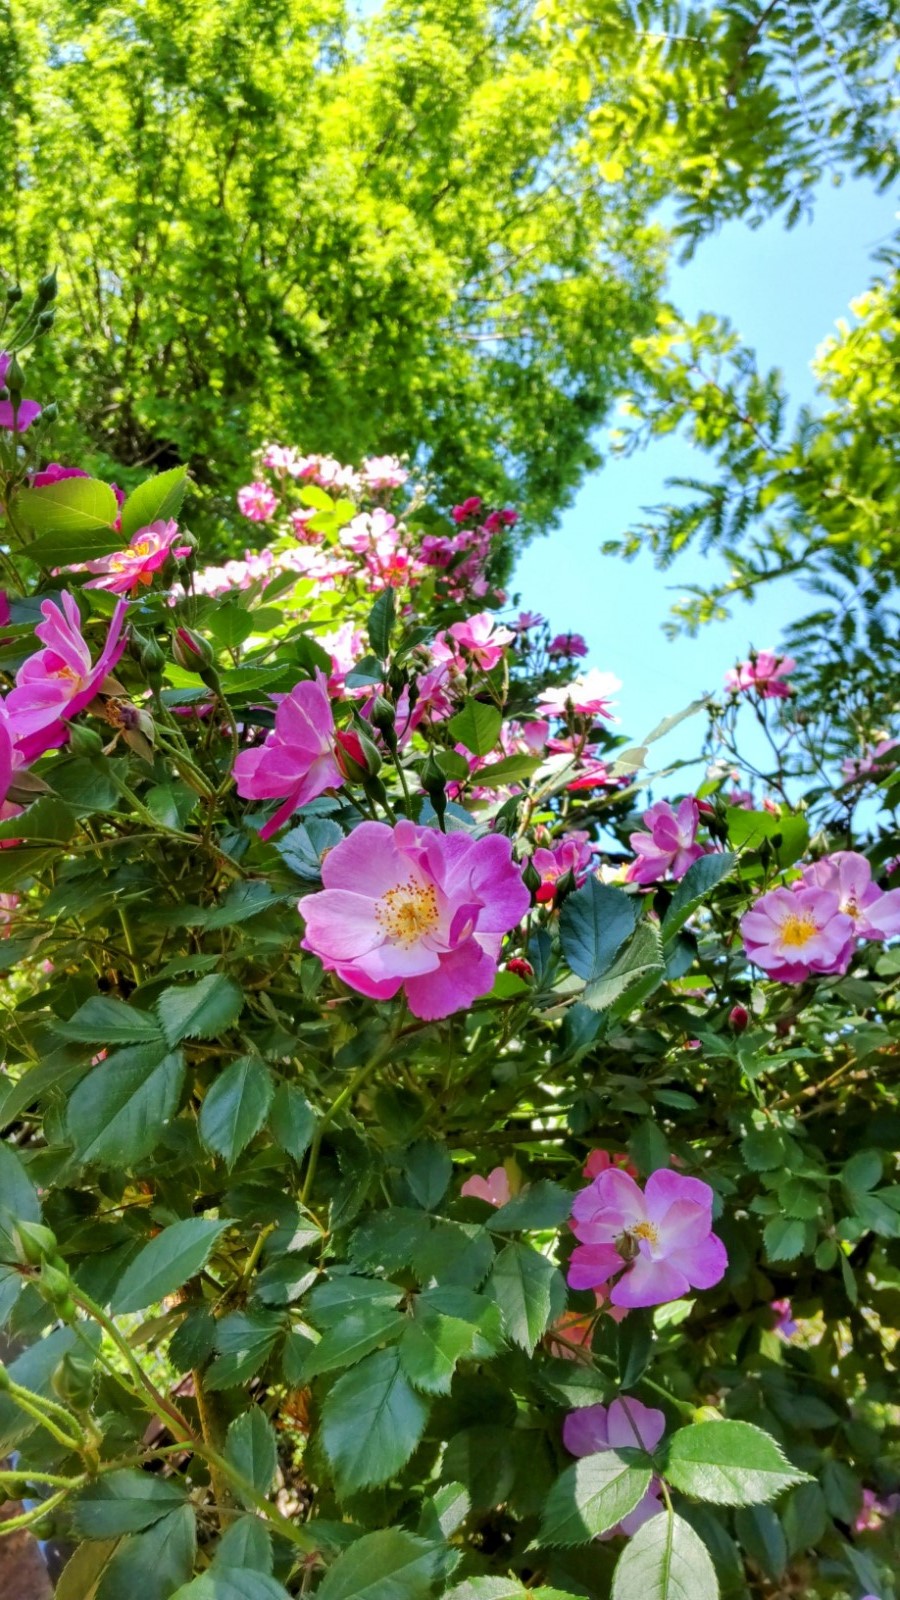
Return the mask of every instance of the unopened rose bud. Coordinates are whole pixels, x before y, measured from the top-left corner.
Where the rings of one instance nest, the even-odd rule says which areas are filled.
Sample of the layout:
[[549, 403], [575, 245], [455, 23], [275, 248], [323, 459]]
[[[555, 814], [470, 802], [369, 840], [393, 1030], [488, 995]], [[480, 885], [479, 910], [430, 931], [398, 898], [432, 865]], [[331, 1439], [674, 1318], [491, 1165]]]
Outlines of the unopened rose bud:
[[372, 740], [355, 728], [350, 728], [343, 730], [338, 730], [335, 735], [335, 758], [339, 768], [347, 781], [363, 782], [368, 777], [377, 776], [381, 769], [382, 761], [380, 753]]
[[41, 1268], [40, 1275], [36, 1285], [45, 1298], [56, 1306], [70, 1296], [70, 1281], [68, 1273], [60, 1270], [56, 1267], [51, 1265], [45, 1260]]
[[55, 320], [55, 309], [48, 309], [43, 311], [38, 315], [37, 322], [37, 327], [38, 335], [46, 332], [52, 327]]
[[15, 1227], [13, 1236], [19, 1258], [29, 1265], [39, 1265], [46, 1256], [54, 1253], [58, 1249], [56, 1235], [44, 1224], [22, 1221], [18, 1221]]
[[56, 268], [50, 273], [41, 278], [38, 284], [36, 298], [37, 304], [42, 307], [48, 305], [56, 298], [58, 286]]
[[10, 398], [14, 401], [20, 400], [24, 392], [24, 375], [16, 354], [14, 352], [10, 358], [5, 377], [5, 386], [9, 393]]
[[8, 286], [6, 290], [6, 300], [9, 305], [14, 305], [20, 302], [23, 296], [23, 292], [21, 286], [16, 283]]
[[148, 638], [143, 644], [139, 655], [140, 664], [149, 677], [153, 677], [161, 673], [165, 665], [165, 656], [156, 638]]
[[214, 666], [214, 655], [211, 647], [207, 641], [193, 630], [180, 625], [175, 631], [172, 641], [172, 652], [175, 662], [185, 670], [201, 674], [203, 670]]
[[59, 416], [59, 405], [55, 402], [51, 402], [43, 407], [41, 418], [42, 425], [47, 426], [55, 422]]
[[517, 957], [512, 957], [507, 962], [507, 970], [524, 979], [528, 980], [534, 978], [534, 970], [531, 964], [525, 958]]
[[748, 1025], [750, 1020], [750, 1014], [746, 1007], [740, 1004], [736, 1004], [730, 1011], [728, 1020], [731, 1027], [735, 1032], [744, 1032]]
[[101, 753], [103, 748], [103, 741], [99, 734], [93, 729], [83, 724], [74, 723], [70, 729], [69, 749], [74, 756], [85, 757], [94, 756]]
[[422, 785], [428, 795], [435, 813], [440, 822], [446, 813], [446, 777], [441, 771], [433, 754], [429, 754], [421, 773], [421, 779]]
[[692, 1421], [696, 1423], [709, 1422], [720, 1422], [724, 1420], [721, 1414], [715, 1407], [707, 1405], [703, 1405], [694, 1409], [692, 1413]]
[[534, 866], [530, 857], [523, 869], [523, 881], [526, 887], [533, 896], [537, 896], [542, 886], [542, 880], [540, 875]]

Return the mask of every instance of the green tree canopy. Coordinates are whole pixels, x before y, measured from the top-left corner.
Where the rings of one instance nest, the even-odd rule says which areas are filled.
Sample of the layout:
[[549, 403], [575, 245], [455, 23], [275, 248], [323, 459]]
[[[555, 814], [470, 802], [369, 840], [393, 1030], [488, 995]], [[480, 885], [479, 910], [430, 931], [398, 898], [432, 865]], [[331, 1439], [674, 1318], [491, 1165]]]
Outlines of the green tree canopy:
[[35, 377], [63, 403], [58, 448], [102, 471], [190, 463], [208, 514], [226, 506], [260, 438], [279, 435], [353, 459], [370, 447], [416, 452], [448, 499], [473, 490], [520, 502], [530, 527], [548, 527], [596, 458], [596, 429], [634, 372], [633, 339], [652, 332], [671, 236], [658, 220], [660, 201], [675, 198], [678, 238], [688, 246], [724, 216], [800, 209], [828, 158], [886, 181], [897, 168], [888, 122], [892, 91], [886, 60], [890, 4], [741, 5], [703, 11], [617, 0], [496, 6], [481, 0], [396, 0], [364, 27], [352, 22], [338, 0], [122, 0], [50, 0], [41, 9], [12, 0], [0, 62], [7, 116], [0, 134], [7, 269], [16, 275], [58, 263], [65, 283], [66, 335], [41, 355]]

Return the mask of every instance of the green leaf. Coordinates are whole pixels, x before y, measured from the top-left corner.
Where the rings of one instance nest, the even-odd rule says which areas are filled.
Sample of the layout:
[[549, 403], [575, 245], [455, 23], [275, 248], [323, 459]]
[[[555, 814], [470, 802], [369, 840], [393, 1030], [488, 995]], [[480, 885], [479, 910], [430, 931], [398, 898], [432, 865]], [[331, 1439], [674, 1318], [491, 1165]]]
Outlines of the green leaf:
[[549, 1180], [541, 1180], [527, 1186], [497, 1210], [485, 1223], [489, 1231], [497, 1233], [557, 1230], [567, 1219], [571, 1211], [573, 1195]]
[[441, 1568], [444, 1553], [440, 1547], [399, 1528], [388, 1528], [361, 1536], [329, 1566], [316, 1592], [316, 1600], [425, 1600]]
[[847, 1190], [865, 1193], [874, 1188], [880, 1181], [883, 1169], [882, 1155], [877, 1150], [862, 1150], [853, 1155], [845, 1164], [841, 1171], [841, 1181]]
[[227, 1431], [224, 1449], [225, 1458], [258, 1493], [266, 1495], [271, 1487], [277, 1469], [278, 1459], [276, 1438], [271, 1422], [258, 1405], [254, 1405], [231, 1423]]
[[399, 1286], [383, 1280], [364, 1278], [349, 1274], [337, 1276], [330, 1281], [317, 1286], [309, 1297], [308, 1306], [309, 1316], [317, 1326], [326, 1329], [340, 1326], [346, 1316], [368, 1306], [390, 1309], [396, 1308], [405, 1291]]
[[719, 1600], [719, 1586], [712, 1560], [704, 1543], [684, 1519], [674, 1514], [662, 1513], [653, 1517], [637, 1531], [624, 1550], [614, 1573], [610, 1600]]
[[120, 1542], [118, 1538], [104, 1541], [87, 1542], [79, 1546], [69, 1560], [59, 1578], [54, 1593], [54, 1600], [97, 1600], [98, 1586], [119, 1547]]
[[8, 1145], [0, 1143], [0, 1258], [14, 1260], [17, 1253], [12, 1234], [13, 1225], [16, 1221], [37, 1222], [41, 1221], [41, 1207], [36, 1189], [29, 1178], [20, 1159]]
[[177, 517], [181, 507], [187, 485], [187, 467], [179, 466], [144, 480], [126, 499], [121, 509], [121, 525], [123, 544], [128, 543], [139, 530], [158, 520], [169, 520]]
[[231, 1166], [265, 1121], [273, 1092], [271, 1074], [257, 1057], [245, 1056], [233, 1062], [214, 1080], [202, 1104], [198, 1121], [200, 1135], [205, 1145], [218, 1154]]
[[550, 1490], [544, 1509], [539, 1538], [540, 1545], [565, 1546], [584, 1544], [613, 1528], [638, 1505], [650, 1486], [652, 1475], [650, 1466], [637, 1465], [612, 1450], [585, 1456], [566, 1469]]
[[216, 1345], [218, 1357], [205, 1375], [206, 1386], [213, 1391], [236, 1387], [254, 1375], [267, 1361], [283, 1331], [282, 1317], [269, 1313], [251, 1314], [239, 1311], [228, 1314], [216, 1324]]
[[54, 1032], [67, 1039], [107, 1048], [114, 1045], [135, 1044], [161, 1038], [159, 1024], [153, 1013], [143, 1012], [110, 996], [95, 995], [88, 999], [69, 1020], [54, 1022]]
[[337, 1491], [341, 1497], [386, 1482], [406, 1463], [421, 1438], [428, 1415], [428, 1407], [402, 1373], [397, 1349], [388, 1349], [369, 1355], [362, 1362], [339, 1378], [325, 1399], [322, 1410], [321, 1435], [327, 1457], [334, 1468]]
[[183, 1506], [164, 1516], [151, 1527], [121, 1544], [104, 1572], [97, 1591], [97, 1600], [122, 1600], [122, 1596], [139, 1595], [141, 1600], [167, 1600], [178, 1587], [191, 1578], [196, 1550], [196, 1520], [192, 1506]]
[[[71, 478], [36, 488], [20, 488], [15, 497], [16, 514], [39, 536], [28, 547], [29, 558], [37, 556], [42, 562], [45, 556], [38, 549], [42, 542], [41, 536], [61, 535], [72, 541], [72, 553], [66, 554], [66, 561], [80, 561], [123, 548], [122, 535], [112, 528], [118, 514], [118, 506], [114, 492], [108, 484], [94, 478]], [[78, 550], [77, 539], [106, 532], [106, 548], [96, 551], [87, 543], [88, 554], [73, 553]]]
[[531, 1355], [550, 1323], [565, 1307], [565, 1287], [559, 1269], [525, 1242], [517, 1241], [507, 1244], [496, 1259], [486, 1290], [499, 1305], [506, 1335]]
[[158, 1474], [128, 1469], [118, 1469], [105, 1474], [79, 1492], [72, 1502], [72, 1524], [77, 1536], [86, 1539], [103, 1539], [139, 1532], [150, 1527], [175, 1508], [183, 1505], [187, 1498], [184, 1488], [179, 1484]]
[[737, 856], [731, 852], [716, 852], [702, 856], [692, 864], [677, 886], [662, 923], [662, 937], [665, 942], [674, 937], [686, 921], [703, 902], [715, 887], [732, 873], [737, 862]]
[[770, 1434], [746, 1422], [725, 1420], [698, 1423], [678, 1430], [667, 1442], [664, 1472], [667, 1479], [677, 1488], [703, 1501], [724, 1505], [743, 1506], [768, 1502], [788, 1486], [808, 1481], [807, 1475], [794, 1469]]
[[276, 1090], [269, 1110], [268, 1127], [274, 1139], [296, 1162], [300, 1162], [311, 1142], [316, 1127], [316, 1115], [305, 1095], [296, 1085], [282, 1083]]
[[634, 935], [605, 974], [585, 988], [582, 1001], [593, 1010], [605, 1010], [642, 979], [662, 974], [664, 970], [659, 935], [648, 921], [640, 923]]
[[523, 1584], [512, 1578], [489, 1576], [478, 1576], [467, 1580], [455, 1586], [446, 1593], [442, 1600], [533, 1600], [533, 1596], [541, 1591], [526, 1590]]
[[406, 1325], [406, 1318], [399, 1313], [381, 1305], [369, 1303], [348, 1311], [339, 1323], [326, 1331], [318, 1344], [314, 1346], [304, 1360], [302, 1372], [304, 1384], [317, 1375], [336, 1369], [351, 1367], [375, 1349], [399, 1336]]
[[752, 812], [739, 807], [728, 807], [726, 813], [729, 843], [738, 850], [757, 849], [766, 840], [772, 842], [777, 862], [782, 869], [790, 865], [804, 853], [809, 841], [809, 826], [803, 815], [773, 815], [768, 812]]
[[197, 1038], [208, 1039], [217, 1037], [236, 1021], [243, 1007], [243, 996], [241, 990], [222, 974], [216, 973], [203, 978], [196, 985], [171, 987], [163, 992], [157, 1002], [157, 1009], [163, 1029], [169, 1044], [173, 1046], [185, 1038]]
[[[477, 780], [479, 787], [494, 787], [527, 781], [542, 764], [542, 758], [528, 756], [524, 754], [515, 754], [485, 766], [479, 770]], [[466, 763], [465, 775], [468, 776], [468, 767]]]
[[177, 1110], [184, 1076], [184, 1059], [178, 1050], [159, 1059], [159, 1047], [142, 1045], [120, 1050], [92, 1070], [76, 1087], [67, 1103], [67, 1129], [80, 1163], [98, 1163], [116, 1168], [127, 1167], [152, 1152], [168, 1122]]
[[21, 814], [0, 823], [0, 840], [22, 839], [65, 843], [74, 835], [77, 825], [73, 809], [52, 795], [42, 795]]
[[169, 1225], [145, 1246], [125, 1273], [112, 1299], [112, 1310], [117, 1313], [136, 1311], [157, 1303], [172, 1294], [205, 1266], [216, 1239], [231, 1224], [229, 1220], [207, 1220], [200, 1218], [189, 1218]]
[[448, 723], [449, 730], [455, 741], [462, 744], [476, 756], [487, 756], [495, 747], [500, 733], [502, 718], [500, 710], [492, 704], [468, 698], [460, 710]]
[[452, 1173], [452, 1161], [444, 1144], [434, 1140], [421, 1140], [409, 1148], [403, 1155], [403, 1168], [406, 1179], [415, 1198], [425, 1210], [434, 1210], [442, 1199], [448, 1187]]
[[623, 942], [633, 933], [640, 911], [640, 899], [590, 877], [582, 888], [567, 897], [560, 912], [559, 921], [560, 943], [566, 960], [572, 972], [589, 983], [608, 972]]
[[417, 1298], [413, 1320], [406, 1319], [400, 1346], [400, 1357], [404, 1372], [416, 1387], [430, 1394], [449, 1394], [456, 1365], [464, 1357], [486, 1358], [494, 1354], [503, 1342], [502, 1323], [499, 1307], [486, 1297], [465, 1289], [451, 1288], [431, 1290]]
[[205, 1573], [171, 1596], [171, 1600], [290, 1600], [288, 1593], [272, 1576], [251, 1568], [221, 1567], [214, 1565]]
[[803, 1221], [785, 1216], [776, 1216], [767, 1223], [764, 1232], [764, 1239], [766, 1254], [769, 1260], [789, 1260], [794, 1259], [803, 1252], [806, 1241], [806, 1226]]
[[371, 649], [379, 661], [385, 661], [389, 655], [396, 614], [395, 590], [389, 586], [382, 590], [371, 609], [367, 623], [367, 631]]
[[259, 1516], [246, 1515], [232, 1522], [220, 1540], [213, 1561], [213, 1570], [224, 1568], [250, 1569], [268, 1574], [272, 1572], [273, 1556], [271, 1535], [267, 1525]]
[[757, 1506], [738, 1510], [735, 1517], [735, 1532], [741, 1546], [751, 1558], [771, 1577], [777, 1581], [785, 1571], [788, 1558], [786, 1537], [778, 1517], [769, 1506]]

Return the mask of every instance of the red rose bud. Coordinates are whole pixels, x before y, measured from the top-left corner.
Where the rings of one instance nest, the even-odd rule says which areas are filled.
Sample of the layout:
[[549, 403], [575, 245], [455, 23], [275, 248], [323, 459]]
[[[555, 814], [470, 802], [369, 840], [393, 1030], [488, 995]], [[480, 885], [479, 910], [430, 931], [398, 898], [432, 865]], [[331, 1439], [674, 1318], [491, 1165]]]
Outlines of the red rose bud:
[[508, 960], [507, 965], [507, 970], [519, 976], [524, 979], [531, 979], [534, 975], [534, 970], [532, 966], [526, 959], [519, 957], [513, 957]]
[[175, 631], [172, 641], [172, 652], [175, 662], [185, 670], [200, 673], [214, 664], [214, 656], [210, 644], [193, 630], [180, 625]]
[[709, 818], [715, 816], [715, 806], [707, 800], [698, 800], [697, 803], [698, 810], [702, 816]]
[[737, 1004], [730, 1011], [728, 1020], [731, 1027], [735, 1032], [742, 1032], [746, 1030], [750, 1020], [750, 1014], [745, 1006]]
[[551, 904], [555, 897], [557, 885], [555, 882], [542, 882], [535, 892], [535, 899], [537, 904]]
[[347, 781], [363, 782], [366, 778], [377, 775], [382, 765], [381, 756], [373, 742], [353, 728], [349, 728], [335, 732], [335, 759], [342, 774]]

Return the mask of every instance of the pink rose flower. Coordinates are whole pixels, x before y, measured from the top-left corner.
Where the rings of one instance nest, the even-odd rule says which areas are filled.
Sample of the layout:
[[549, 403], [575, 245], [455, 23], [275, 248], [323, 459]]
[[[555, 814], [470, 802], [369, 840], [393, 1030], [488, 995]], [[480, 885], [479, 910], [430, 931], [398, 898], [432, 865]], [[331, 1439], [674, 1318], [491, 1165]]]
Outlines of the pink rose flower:
[[879, 777], [895, 763], [887, 762], [883, 759], [900, 746], [900, 740], [886, 738], [872, 746], [867, 746], [860, 757], [846, 759], [840, 764], [845, 783], [858, 783], [869, 777]]
[[7, 697], [6, 711], [16, 725], [20, 741], [27, 749], [26, 759], [31, 760], [44, 750], [64, 742], [68, 735], [62, 724], [87, 708], [121, 657], [126, 641], [122, 630], [128, 602], [118, 600], [104, 644], [96, 663], [92, 663], [90, 649], [82, 634], [79, 609], [73, 597], [65, 591], [60, 595], [61, 607], [49, 599], [41, 605], [43, 621], [35, 627], [35, 635], [45, 647], [26, 660], [17, 673], [16, 686]]
[[239, 794], [246, 799], [286, 798], [260, 832], [260, 838], [267, 839], [298, 809], [331, 788], [339, 788], [344, 781], [335, 756], [335, 724], [324, 673], [317, 672], [315, 679], [301, 682], [278, 701], [274, 729], [268, 733], [261, 746], [240, 752], [234, 763], [233, 773]]
[[471, 496], [460, 504], [453, 507], [451, 511], [452, 518], [455, 523], [460, 524], [472, 519], [480, 512], [483, 504], [481, 497]]
[[838, 897], [840, 911], [852, 919], [856, 934], [863, 939], [882, 940], [900, 933], [900, 888], [884, 892], [872, 881], [870, 864], [862, 854], [851, 851], [835, 852], [804, 869], [801, 882], [809, 886], [829, 891]]
[[852, 953], [855, 930], [854, 920], [841, 910], [838, 893], [806, 884], [792, 889], [779, 887], [762, 896], [742, 917], [739, 925], [747, 957], [774, 979], [786, 983], [800, 983], [813, 973], [838, 974], [846, 971]]
[[515, 623], [513, 625], [514, 631], [518, 633], [524, 633], [544, 624], [545, 619], [541, 614], [524, 611], [519, 613]]
[[795, 659], [764, 650], [725, 673], [725, 685], [733, 693], [756, 691], [763, 698], [789, 698], [793, 691], [785, 679], [796, 667]]
[[293, 448], [273, 444], [267, 446], [262, 456], [262, 466], [282, 476], [286, 474], [295, 478], [300, 478], [307, 461]]
[[365, 457], [362, 463], [361, 476], [366, 488], [374, 492], [401, 487], [408, 479], [409, 473], [395, 456]]
[[786, 1340], [790, 1340], [798, 1332], [798, 1324], [793, 1319], [791, 1302], [789, 1297], [771, 1302], [771, 1309], [776, 1315], [777, 1319], [773, 1331]]
[[[36, 401], [21, 399], [16, 409], [11, 400], [0, 401], [0, 428], [24, 432], [41, 414], [42, 408]], [[1, 352], [0, 357], [0, 386], [5, 385], [11, 358], [10, 352]]]
[[486, 518], [484, 524], [485, 529], [492, 535], [500, 532], [504, 528], [515, 526], [519, 519], [519, 514], [511, 508], [506, 507], [492, 511]]
[[664, 1169], [652, 1173], [643, 1192], [626, 1172], [610, 1168], [574, 1197], [572, 1229], [579, 1242], [569, 1262], [568, 1283], [575, 1289], [592, 1289], [617, 1279], [610, 1292], [611, 1304], [631, 1308], [659, 1305], [685, 1296], [691, 1288], [708, 1289], [720, 1281], [728, 1264], [724, 1245], [712, 1231], [713, 1191], [704, 1182]]
[[58, 463], [51, 462], [42, 470], [34, 474], [31, 480], [31, 486], [35, 488], [41, 487], [72, 478], [86, 478], [90, 475], [85, 471], [76, 467], [65, 467]]
[[536, 893], [537, 903], [548, 903], [554, 900], [559, 880], [571, 872], [576, 888], [584, 883], [593, 864], [594, 854], [591, 842], [587, 834], [579, 829], [565, 836], [550, 848], [540, 847], [534, 850], [531, 860], [534, 868], [541, 876], [541, 884]]
[[461, 1188], [461, 1195], [473, 1197], [483, 1200], [492, 1206], [498, 1208], [506, 1204], [511, 1198], [509, 1178], [506, 1169], [501, 1165], [491, 1170], [487, 1178], [475, 1174], [467, 1179]]
[[621, 687], [621, 681], [612, 674], [593, 669], [587, 673], [580, 675], [567, 685], [543, 690], [537, 705], [538, 712], [549, 716], [564, 717], [571, 712], [585, 716], [611, 718], [611, 698]]
[[242, 514], [250, 520], [264, 523], [270, 521], [278, 506], [278, 498], [270, 487], [263, 482], [256, 481], [237, 490], [237, 505]]
[[550, 659], [585, 657], [588, 653], [588, 646], [582, 635], [574, 633], [556, 635], [550, 642], [547, 648]]
[[636, 1180], [638, 1171], [631, 1162], [625, 1152], [610, 1153], [603, 1149], [597, 1148], [590, 1153], [583, 1167], [583, 1175], [591, 1179], [595, 1179], [605, 1171], [616, 1169], [624, 1171]]
[[652, 884], [667, 876], [677, 880], [684, 876], [693, 862], [706, 853], [703, 847], [695, 841], [700, 818], [698, 802], [691, 795], [681, 801], [676, 811], [669, 802], [661, 801], [651, 806], [643, 815], [642, 820], [649, 831], [630, 834], [630, 843], [638, 856], [626, 870], [626, 880], [643, 885]]
[[466, 651], [474, 662], [486, 671], [491, 670], [502, 658], [505, 649], [514, 636], [511, 630], [498, 623], [491, 612], [480, 612], [464, 621], [453, 624], [447, 632], [460, 648]]
[[173, 520], [158, 520], [136, 532], [125, 550], [85, 563], [87, 570], [100, 575], [87, 582], [85, 588], [100, 588], [119, 595], [133, 593], [141, 587], [150, 585], [155, 575], [171, 555], [180, 559], [190, 553], [190, 546], [176, 546], [179, 525]]
[[[600, 1404], [585, 1407], [569, 1413], [563, 1422], [563, 1443], [570, 1454], [581, 1457], [611, 1450], [641, 1448], [651, 1453], [656, 1449], [665, 1432], [665, 1417], [663, 1411], [643, 1405], [639, 1400], [629, 1397], [613, 1401], [608, 1408]], [[639, 1505], [603, 1537], [607, 1538], [619, 1533], [631, 1536], [648, 1520], [663, 1510], [658, 1479], [654, 1478]]]
[[529, 897], [507, 838], [495, 834], [476, 839], [463, 832], [448, 834], [404, 820], [394, 826], [373, 822], [362, 823], [327, 854], [322, 867], [324, 890], [302, 899], [299, 909], [307, 924], [302, 946], [319, 956], [325, 967], [357, 991], [377, 1000], [390, 999], [403, 987], [412, 1013], [432, 1021], [469, 1006], [493, 986], [503, 934], [513, 928], [528, 911]]

